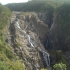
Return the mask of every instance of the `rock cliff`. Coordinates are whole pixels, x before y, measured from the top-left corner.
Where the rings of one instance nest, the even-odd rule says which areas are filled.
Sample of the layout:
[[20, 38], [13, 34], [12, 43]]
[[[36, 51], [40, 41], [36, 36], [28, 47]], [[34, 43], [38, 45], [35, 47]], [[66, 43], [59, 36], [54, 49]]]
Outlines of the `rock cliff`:
[[[22, 12], [24, 13], [18, 12], [12, 12], [13, 16], [12, 14], [11, 20], [7, 34], [7, 40], [6, 40], [11, 47], [12, 47], [14, 55], [16, 56], [20, 56], [18, 57], [23, 60], [26, 66], [27, 70], [39, 70], [39, 69], [50, 65], [50, 60], [51, 62], [51, 66], [52, 66], [56, 63], [61, 61], [62, 62], [66, 64], [66, 62], [68, 67], [68, 64], [70, 68], [70, 64], [69, 60], [70, 62], [69, 58], [70, 59], [69, 55], [70, 51], [70, 40], [69, 42], [70, 38], [70, 15], [69, 4], [67, 5], [63, 5], [58, 8], [57, 8], [55, 12], [51, 11], [53, 12], [40, 13], [28, 12]], [[61, 52], [58, 50], [60, 50], [64, 53], [62, 55]], [[48, 54], [47, 50], [49, 51], [50, 55]], [[51, 55], [51, 61], [49, 57], [49, 56]], [[52, 51], [52, 55], [51, 53]], [[68, 59], [68, 63], [67, 61]]]
[[46, 24], [42, 21], [41, 21], [36, 13], [32, 12], [31, 13], [29, 12], [25, 13], [17, 12], [12, 12], [12, 15], [9, 27], [7, 34], [7, 41], [9, 45], [10, 45], [13, 50], [12, 50], [15, 56], [19, 56], [19, 58], [23, 60], [26, 66], [27, 70], [40, 70], [40, 68], [42, 68], [46, 66], [49, 66], [50, 64], [50, 56], [47, 51], [46, 51], [44, 47], [44, 43], [46, 42], [47, 33], [49, 29], [48, 28], [47, 24]]

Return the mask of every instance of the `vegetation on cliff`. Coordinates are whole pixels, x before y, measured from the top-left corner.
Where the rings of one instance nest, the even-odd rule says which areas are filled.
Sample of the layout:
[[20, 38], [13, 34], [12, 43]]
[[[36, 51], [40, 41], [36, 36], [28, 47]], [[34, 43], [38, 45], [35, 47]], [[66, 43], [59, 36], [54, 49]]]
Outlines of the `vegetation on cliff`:
[[20, 60], [16, 57], [14, 55], [12, 51], [12, 48], [6, 44], [8, 43], [5, 42], [6, 34], [8, 26], [10, 20], [11, 12], [8, 8], [0, 4], [0, 70], [25, 70], [25, 64], [24, 66], [23, 61]]
[[9, 23], [9, 19], [11, 15], [11, 13], [9, 9], [7, 7], [3, 6], [0, 4], [0, 39], [3, 40], [3, 37], [2, 37], [4, 33], [2, 30], [4, 30], [6, 25]]
[[58, 63], [60, 64], [56, 64], [53, 66], [55, 70], [67, 70], [66, 67], [66, 65], [62, 63]]
[[[62, 37], [61, 35], [62, 39], [61, 37], [62, 41], [64, 38], [65, 42], [66, 45], [66, 42], [68, 46], [67, 47], [70, 45], [69, 39], [66, 38], [69, 37], [70, 31], [70, 4], [63, 4], [62, 6], [58, 8], [56, 14], [58, 12], [57, 17], [56, 16], [57, 21], [56, 24], [57, 22], [59, 29], [60, 27], [62, 34], [61, 32]], [[58, 11], [58, 10], [59, 10], [60, 11]]]
[[[55, 46], [59, 47], [57, 48], [64, 51], [69, 50], [70, 42], [70, 35], [69, 37], [70, 33], [70, 7], [69, 9], [70, 5], [69, 3], [64, 3], [64, 4], [57, 8], [54, 14], [54, 21], [53, 19], [54, 23], [51, 29], [51, 34], [50, 34], [53, 41], [55, 41], [55, 42], [54, 46]], [[55, 27], [55, 25], [56, 25], [56, 26]], [[56, 33], [55, 34], [55, 32], [56, 32]], [[54, 37], [53, 38], [53, 36], [54, 36]], [[56, 39], [57, 40], [55, 40], [55, 39]], [[56, 43], [57, 43], [57, 44], [56, 45]]]

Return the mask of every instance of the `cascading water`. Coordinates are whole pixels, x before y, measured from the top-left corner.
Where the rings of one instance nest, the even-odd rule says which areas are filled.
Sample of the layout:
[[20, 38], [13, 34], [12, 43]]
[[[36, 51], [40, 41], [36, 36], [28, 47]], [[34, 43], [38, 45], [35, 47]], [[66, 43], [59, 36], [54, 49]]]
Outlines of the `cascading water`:
[[[29, 44], [30, 42], [31, 47], [34, 47], [33, 43], [31, 41], [30, 35], [27, 34], [28, 40]], [[21, 29], [21, 28], [18, 22], [16, 22], [17, 27], [25, 34], [26, 34], [26, 31]], [[23, 36], [19, 35], [22, 37], [25, 37]]]
[[34, 47], [33, 43], [31, 42], [30, 35], [27, 35], [28, 39], [29, 42], [32, 47]]
[[18, 22], [16, 22], [17, 29], [18, 27], [20, 30], [21, 31], [25, 34], [26, 34], [26, 31], [21, 29], [21, 28]]
[[21, 29], [19, 24], [20, 23], [16, 22], [18, 28]]
[[50, 57], [49, 53], [46, 52], [44, 48], [40, 47], [42, 48], [38, 48], [41, 53], [42, 51], [42, 54], [44, 61], [47, 66], [50, 66]]
[[47, 52], [43, 51], [42, 51], [44, 59], [45, 62], [47, 66], [50, 66], [50, 56]]

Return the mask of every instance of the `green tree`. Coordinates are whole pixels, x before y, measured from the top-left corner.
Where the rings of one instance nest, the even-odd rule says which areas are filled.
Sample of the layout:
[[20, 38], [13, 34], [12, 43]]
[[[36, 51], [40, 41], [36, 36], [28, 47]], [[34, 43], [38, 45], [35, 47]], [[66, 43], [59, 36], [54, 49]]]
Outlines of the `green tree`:
[[55, 70], [67, 70], [67, 68], [66, 64], [61, 63], [57, 63], [59, 64], [56, 64], [53, 66]]

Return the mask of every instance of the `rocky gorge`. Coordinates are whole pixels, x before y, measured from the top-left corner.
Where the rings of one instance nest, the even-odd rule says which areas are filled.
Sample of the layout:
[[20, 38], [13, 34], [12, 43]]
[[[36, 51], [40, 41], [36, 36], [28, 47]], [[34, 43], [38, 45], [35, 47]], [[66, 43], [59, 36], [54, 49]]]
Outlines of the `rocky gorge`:
[[[65, 39], [62, 39], [62, 35], [61, 37], [62, 34], [63, 35], [61, 32], [60, 29], [59, 25], [57, 24], [56, 24], [58, 20], [57, 21], [57, 17], [56, 17], [58, 14], [55, 16], [55, 12], [54, 15], [53, 13], [51, 17], [47, 17], [49, 16], [48, 13], [50, 12], [45, 13], [41, 13], [29, 12], [16, 12], [14, 11], [13, 10], [11, 19], [7, 34], [7, 38], [6, 40], [9, 45], [10, 45], [15, 56], [17, 56], [24, 61], [25, 67], [26, 65], [27, 70], [41, 70], [39, 69], [47, 67], [48, 70], [52, 70], [51, 67], [53, 67], [54, 64], [59, 62], [62, 61], [65, 63], [67, 63], [67, 64], [69, 68], [69, 63], [68, 65], [67, 60], [69, 60], [69, 55], [68, 55], [69, 51], [65, 51], [65, 48], [67, 47], [64, 47], [65, 45], [63, 41]], [[64, 53], [62, 55], [61, 49]], [[61, 33], [59, 37], [58, 33]], [[68, 59], [67, 57], [68, 56]]]
[[40, 20], [37, 14], [38, 13], [30, 12], [32, 13], [28, 12], [23, 15], [22, 14], [21, 12], [12, 12], [12, 15], [10, 23], [7, 34], [7, 38], [6, 40], [13, 50], [12, 50], [15, 56], [19, 56], [19, 58], [23, 60], [26, 66], [27, 70], [41, 70], [39, 69], [43, 68], [47, 66], [50, 66], [50, 55], [46, 50], [44, 47], [44, 43], [46, 42], [46, 39], [48, 31], [49, 30], [47, 25], [42, 21]]

